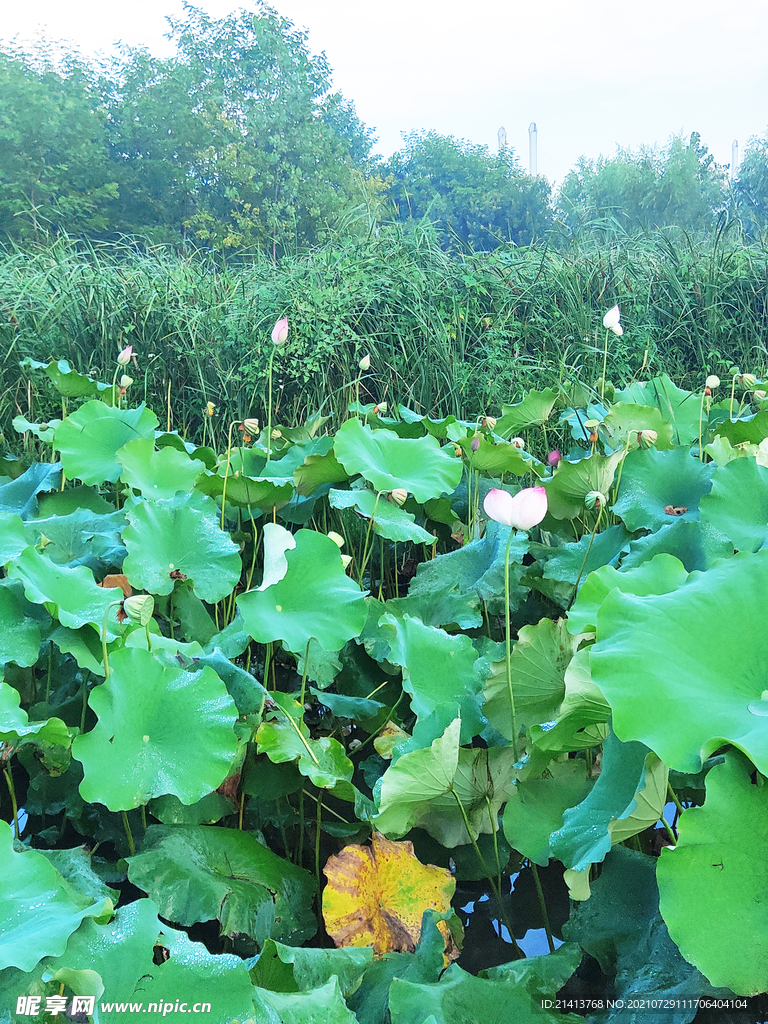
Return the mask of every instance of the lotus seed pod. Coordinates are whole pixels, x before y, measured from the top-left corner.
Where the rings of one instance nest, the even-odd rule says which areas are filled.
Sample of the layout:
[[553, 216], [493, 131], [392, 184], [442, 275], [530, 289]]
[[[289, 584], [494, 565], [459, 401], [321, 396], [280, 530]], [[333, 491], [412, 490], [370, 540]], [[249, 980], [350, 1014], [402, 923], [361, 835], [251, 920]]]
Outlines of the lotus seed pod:
[[348, 568], [352, 561], [352, 556], [344, 553], [340, 553], [342, 563], [345, 570]]
[[482, 427], [489, 430], [494, 430], [497, 424], [497, 418], [490, 416], [485, 416], [482, 421]]
[[252, 436], [258, 435], [259, 429], [259, 420], [256, 418], [248, 418], [242, 421], [242, 425], [244, 432]]
[[750, 389], [754, 387], [757, 382], [757, 379], [755, 375], [750, 373], [746, 373], [741, 376], [740, 381], [741, 385], [746, 389]]
[[472, 438], [470, 447], [471, 447], [472, 452], [478, 452], [480, 445], [480, 438], [476, 436]]
[[407, 490], [402, 488], [397, 488], [389, 492], [388, 499], [394, 504], [401, 508], [408, 496]]
[[457, 457], [461, 458], [464, 454], [463, 450], [460, 445], [454, 443], [453, 448], [454, 446], [454, 451]]
[[526, 446], [524, 439], [520, 437], [516, 437], [511, 439], [510, 444], [516, 448], [520, 450], [524, 450]]
[[213, 402], [209, 401], [206, 407], [206, 411], [207, 415], [213, 417], [216, 407]]
[[127, 375], [121, 375], [119, 382], [119, 386], [124, 389], [126, 389], [131, 386], [135, 379]]
[[359, 360], [358, 365], [361, 371], [365, 372], [370, 369], [371, 362], [371, 358], [369, 354], [366, 354]]
[[124, 599], [122, 606], [124, 612], [131, 621], [143, 627], [147, 626], [152, 617], [154, 609], [154, 597], [151, 595], [134, 595]]
[[605, 496], [600, 491], [589, 491], [585, 498], [585, 507], [590, 510], [601, 508], [605, 504], [606, 500]]
[[387, 402], [383, 401], [374, 406], [372, 413], [374, 415], [386, 414], [388, 407]]
[[658, 439], [658, 435], [656, 431], [649, 429], [645, 429], [637, 432], [637, 440], [641, 448], [647, 449], [655, 445]]
[[327, 535], [340, 549], [344, 546], [345, 542], [344, 537], [334, 531], [330, 531]]
[[720, 379], [717, 375], [711, 374], [706, 379], [705, 386], [708, 388], [713, 389], [717, 388], [721, 383]]
[[133, 349], [130, 345], [121, 350], [117, 357], [117, 362], [119, 366], [123, 367], [127, 366], [130, 361], [133, 354]]
[[768, 393], [762, 389], [758, 389], [753, 392], [754, 398], [759, 401], [764, 401], [768, 397]]

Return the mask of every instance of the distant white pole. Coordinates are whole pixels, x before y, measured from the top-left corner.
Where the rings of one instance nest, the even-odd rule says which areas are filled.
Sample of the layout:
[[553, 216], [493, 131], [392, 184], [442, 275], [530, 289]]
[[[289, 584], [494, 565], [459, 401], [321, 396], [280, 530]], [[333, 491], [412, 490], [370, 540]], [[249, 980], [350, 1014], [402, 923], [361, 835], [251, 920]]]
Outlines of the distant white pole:
[[506, 149], [507, 143], [507, 135], [506, 130], [503, 126], [498, 129], [498, 149], [500, 153]]
[[732, 143], [732, 155], [730, 173], [731, 182], [735, 180], [738, 174], [739, 158], [739, 149], [738, 140], [734, 139]]
[[529, 135], [529, 173], [532, 175], [537, 175], [537, 128], [535, 122], [531, 122], [528, 129]]

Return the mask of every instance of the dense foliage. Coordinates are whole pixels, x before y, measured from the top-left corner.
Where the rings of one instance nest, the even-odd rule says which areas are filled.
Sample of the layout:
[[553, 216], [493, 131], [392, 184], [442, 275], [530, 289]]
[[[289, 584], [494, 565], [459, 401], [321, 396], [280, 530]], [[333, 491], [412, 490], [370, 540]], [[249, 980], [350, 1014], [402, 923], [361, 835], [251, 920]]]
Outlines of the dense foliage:
[[357, 404], [333, 435], [319, 417], [305, 424], [234, 422], [222, 443], [207, 426], [197, 445], [166, 429], [144, 404], [134, 405], [122, 372], [140, 373], [144, 354], [124, 350], [110, 382], [79, 375], [63, 361], [39, 367], [66, 401], [65, 415], [46, 424], [16, 417], [15, 428], [43, 458], [4, 459], [0, 471], [0, 761], [6, 787], [0, 806], [0, 1020], [49, 1019], [16, 1000], [96, 999], [103, 1024], [131, 1019], [129, 1006], [209, 1001], [216, 1022], [388, 1024], [583, 1020], [541, 1000], [593, 997], [587, 1019], [598, 1024], [626, 1018], [605, 1000], [678, 999], [671, 1021], [713, 1020], [695, 1001], [765, 993], [766, 725], [764, 595], [768, 579], [768, 415], [759, 380], [745, 373], [686, 392], [663, 374], [617, 391], [552, 385], [475, 422]]

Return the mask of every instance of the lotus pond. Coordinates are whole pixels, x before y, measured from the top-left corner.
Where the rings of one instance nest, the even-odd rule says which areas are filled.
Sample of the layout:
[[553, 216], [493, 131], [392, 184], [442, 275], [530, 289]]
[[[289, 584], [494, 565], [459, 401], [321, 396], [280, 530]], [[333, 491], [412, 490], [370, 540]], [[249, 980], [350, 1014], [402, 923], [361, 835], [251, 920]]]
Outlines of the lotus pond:
[[[768, 404], [748, 375], [691, 394], [663, 376], [619, 390], [546, 389], [471, 422], [357, 404], [335, 432], [318, 416], [299, 426], [232, 423], [223, 451], [163, 429], [155, 413], [117, 391], [56, 362], [35, 366], [64, 396], [62, 419], [38, 424], [17, 416], [18, 452], [0, 463], [0, 767], [0, 1022], [64, 1019], [122, 1023], [142, 1013], [200, 1012], [217, 1024], [466, 1024], [470, 1022], [753, 1021], [764, 1018], [768, 970]], [[505, 515], [541, 488], [535, 524]], [[702, 1009], [696, 1000], [736, 999], [744, 1009]]]

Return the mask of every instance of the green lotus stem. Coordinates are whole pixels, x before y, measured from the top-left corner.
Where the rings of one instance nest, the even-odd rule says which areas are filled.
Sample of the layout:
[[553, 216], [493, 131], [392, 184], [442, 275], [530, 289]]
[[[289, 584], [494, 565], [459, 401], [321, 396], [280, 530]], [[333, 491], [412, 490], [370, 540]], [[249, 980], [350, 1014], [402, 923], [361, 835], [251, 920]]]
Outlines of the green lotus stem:
[[485, 798], [486, 806], [488, 811], [492, 832], [497, 873], [497, 884], [500, 891], [502, 882], [501, 877], [501, 867], [498, 846], [497, 823], [489, 797], [486, 792]]
[[543, 892], [537, 866], [534, 861], [529, 859], [529, 865], [531, 868], [537, 893], [538, 900], [544, 924], [548, 944], [550, 952], [554, 952], [555, 948], [553, 939]]
[[735, 389], [736, 377], [735, 374], [732, 378], [732, 385], [730, 401], [729, 415], [729, 419], [733, 422], [733, 405], [735, 394]]
[[665, 819], [662, 814], [659, 819], [659, 820], [666, 831], [673, 845], [677, 845], [678, 840], [677, 837]]
[[510, 607], [509, 562], [511, 542], [515, 532], [511, 527], [506, 547], [505, 558], [505, 624], [506, 628], [505, 639], [505, 653], [507, 685], [510, 702], [512, 733], [512, 745], [515, 762], [519, 760], [517, 741], [517, 732], [515, 706], [512, 682], [511, 662]]
[[87, 709], [88, 691], [88, 681], [91, 673], [86, 669], [83, 681], [83, 694], [81, 714], [80, 731], [82, 734], [85, 730], [85, 722]]
[[377, 492], [375, 504], [369, 521], [364, 544], [363, 552], [358, 579], [358, 584], [362, 587], [362, 579], [369, 555], [369, 541], [379, 500], [381, 496], [381, 492]]
[[273, 382], [273, 364], [276, 348], [277, 346], [273, 344], [269, 360], [268, 375], [268, 416], [267, 439], [267, 463], [271, 458], [272, 426], [272, 404]]
[[[340, 821], [347, 825], [351, 825], [353, 823], [346, 819], [332, 808], [324, 805], [324, 810], [328, 812]], [[303, 790], [304, 795], [317, 803], [318, 801], [318, 797], [314, 796], [310, 791]]]
[[110, 676], [110, 670], [108, 660], [107, 635], [108, 619], [111, 609], [122, 604], [122, 600], [118, 600], [107, 605], [105, 612], [102, 629], [102, 649], [105, 673], [105, 680]]
[[316, 816], [316, 827], [314, 856], [315, 862], [315, 870], [318, 898], [318, 921], [322, 923], [322, 893], [320, 863], [320, 845], [323, 803], [321, 798], [317, 799]]
[[515, 950], [519, 953], [522, 959], [526, 956], [518, 945], [514, 935], [510, 920], [507, 915], [502, 901], [501, 892], [487, 866], [473, 833], [464, 807], [452, 783], [449, 791], [454, 797], [456, 801], [476, 856], [496, 898], [499, 908], [499, 912], [510, 936], [511, 942]]
[[135, 845], [126, 811], [122, 809], [121, 813], [124, 829], [128, 844], [130, 856], [134, 856], [136, 852]]
[[705, 392], [702, 390], [699, 419], [699, 454], [700, 462], [703, 462], [702, 430], [703, 416], [703, 411], [705, 396]]
[[222, 494], [221, 530], [224, 531], [225, 515], [226, 489], [231, 461], [232, 439], [232, 429], [234, 425], [234, 421], [230, 423], [228, 434], [227, 457], [225, 471]]
[[601, 404], [604, 404], [604, 397], [606, 377], [607, 367], [607, 358], [608, 346], [609, 330], [606, 328], [604, 351], [603, 370], [601, 384]]
[[675, 804], [679, 814], [681, 814], [684, 812], [684, 808], [681, 802], [677, 796], [670, 783], [668, 782], [667, 786], [668, 792], [674, 803]]
[[296, 857], [296, 863], [302, 865], [303, 859], [304, 837], [304, 823], [305, 819], [304, 814], [304, 790], [302, 789], [299, 795], [299, 811], [300, 821], [299, 840]]
[[309, 659], [309, 654], [312, 638], [310, 637], [307, 643], [304, 658], [304, 666], [301, 684], [300, 701], [303, 715], [305, 696], [306, 683], [308, 675]]
[[601, 520], [603, 509], [603, 504], [601, 501], [598, 514], [595, 524], [591, 533], [589, 543], [582, 562], [567, 610], [571, 607], [576, 596], [581, 578], [584, 571], [599, 524]]
[[[310, 747], [305, 737], [304, 737], [292, 716], [280, 708], [280, 709], [285, 715], [289, 722], [296, 732], [307, 751], [307, 752], [317, 767], [319, 768], [319, 762]], [[302, 706], [302, 715], [303, 713], [303, 704]]]
[[10, 764], [7, 762], [3, 770], [6, 783], [11, 800], [13, 813], [14, 835], [16, 840], [20, 840], [20, 834], [18, 818], [18, 805], [11, 773]]
[[51, 685], [52, 673], [53, 641], [49, 642], [49, 648], [47, 672], [45, 708], [47, 717], [49, 714], [49, 702]]

